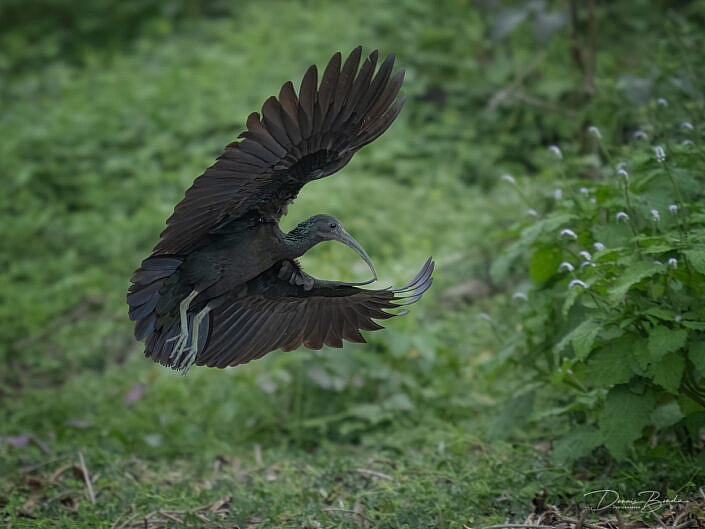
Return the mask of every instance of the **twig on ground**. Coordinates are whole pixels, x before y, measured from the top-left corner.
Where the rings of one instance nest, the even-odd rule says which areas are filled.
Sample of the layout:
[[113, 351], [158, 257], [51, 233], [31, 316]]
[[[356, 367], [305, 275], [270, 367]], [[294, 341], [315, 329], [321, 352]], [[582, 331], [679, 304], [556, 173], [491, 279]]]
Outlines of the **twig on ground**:
[[355, 471], [361, 474], [373, 476], [382, 479], [393, 481], [393, 477], [387, 474], [369, 469], [359, 468]]
[[673, 529], [683, 529], [687, 527], [696, 520], [686, 520], [686, 521], [679, 524], [673, 526]]
[[[583, 526], [589, 529], [604, 529], [599, 526], [586, 522], [583, 517]], [[579, 521], [565, 516], [562, 516], [562, 521], [566, 521], [570, 523], [577, 524], [578, 522]]]
[[524, 527], [534, 529], [556, 529], [551, 525], [535, 525], [523, 523], [499, 523], [495, 525], [487, 525], [481, 529], [501, 529], [504, 527]]
[[[139, 514], [135, 512], [127, 518], [122, 524], [116, 527], [110, 528], [113, 529], [123, 529]], [[118, 521], [114, 522], [117, 523], [117, 522]]]
[[159, 511], [158, 514], [178, 523], [183, 523], [183, 520], [175, 516], [163, 511]]
[[81, 451], [78, 452], [81, 468], [85, 483], [87, 487], [89, 498], [92, 504], [95, 505], [96, 503], [95, 496], [92, 485], [92, 482], [85, 463], [83, 455]]
[[577, 522], [575, 526], [575, 529], [582, 529], [588, 511], [586, 509], [582, 509], [584, 510], [581, 510], [580, 515]]
[[625, 527], [623, 519], [620, 511], [618, 510], [620, 509], [615, 509], [615, 512], [619, 529], [625, 529]]

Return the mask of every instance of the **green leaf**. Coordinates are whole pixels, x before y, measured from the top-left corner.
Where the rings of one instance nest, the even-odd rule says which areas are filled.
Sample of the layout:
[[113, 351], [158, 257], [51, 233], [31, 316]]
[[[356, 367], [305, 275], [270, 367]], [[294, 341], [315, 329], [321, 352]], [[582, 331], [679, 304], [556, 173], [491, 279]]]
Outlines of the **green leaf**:
[[661, 361], [651, 365], [649, 370], [651, 377], [654, 382], [673, 394], [678, 394], [678, 391], [685, 367], [685, 359], [684, 355], [678, 352], [672, 352], [665, 355]]
[[629, 449], [635, 441], [641, 437], [643, 428], [650, 423], [651, 414], [656, 405], [656, 399], [652, 392], [648, 391], [641, 395], [634, 394], [625, 384], [613, 387], [608, 394], [604, 407], [599, 418], [600, 432], [605, 440], [604, 444], [615, 459], [622, 460], [626, 458]]
[[351, 408], [350, 413], [354, 416], [368, 421], [373, 424], [379, 423], [387, 417], [382, 407], [376, 404], [358, 404]]
[[651, 420], [657, 429], [663, 429], [671, 426], [677, 423], [684, 417], [677, 400], [669, 402], [654, 409], [651, 415]]
[[627, 335], [603, 346], [589, 357], [585, 371], [585, 381], [589, 386], [605, 387], [626, 382], [630, 380], [633, 375], [633, 371], [629, 364], [628, 357], [628, 352], [635, 344], [633, 337]]
[[694, 365], [697, 370], [701, 375], [705, 377], [705, 342], [700, 341], [689, 346], [689, 351], [688, 356], [690, 360]]
[[647, 348], [650, 355], [650, 360], [656, 362], [669, 352], [675, 351], [683, 347], [686, 343], [688, 332], [684, 329], [679, 329], [675, 330], [661, 325], [658, 325], [651, 330], [649, 334]]
[[674, 321], [675, 313], [674, 311], [661, 308], [662, 307], [651, 307], [642, 314], [652, 316], [661, 320], [670, 322]]
[[561, 465], [566, 463], [588, 455], [597, 447], [603, 443], [603, 437], [601, 432], [593, 426], [587, 425], [581, 425], [571, 430], [570, 433], [555, 443], [552, 454], [552, 459], [555, 464]]
[[608, 297], [611, 304], [616, 304], [620, 302], [632, 286], [638, 283], [642, 280], [655, 274], [662, 270], [664, 266], [645, 262], [637, 262], [628, 268], [615, 282], [609, 292]]
[[556, 351], [559, 352], [563, 350], [569, 342], [573, 345], [576, 359], [581, 360], [587, 357], [591, 350], [595, 339], [602, 328], [601, 323], [589, 319], [584, 321], [574, 329], [566, 335], [563, 338], [556, 346]]
[[398, 393], [388, 398], [383, 404], [384, 409], [391, 410], [396, 410], [409, 411], [414, 409], [415, 407], [413, 403], [408, 396], [404, 393]]
[[698, 330], [705, 330], [705, 322], [698, 321], [682, 320], [681, 319], [680, 325], [689, 329]]
[[568, 293], [564, 302], [561, 310], [563, 317], [567, 317], [568, 313], [574, 304], [580, 296], [584, 293], [585, 289], [580, 286], [576, 286], [568, 289]]
[[695, 249], [687, 250], [684, 252], [689, 261], [695, 270], [701, 273], [705, 274], [705, 249]]
[[556, 272], [562, 260], [562, 252], [554, 246], [541, 246], [535, 250], [531, 260], [529, 271], [530, 278], [535, 284], [539, 284], [543, 283], [552, 277]]

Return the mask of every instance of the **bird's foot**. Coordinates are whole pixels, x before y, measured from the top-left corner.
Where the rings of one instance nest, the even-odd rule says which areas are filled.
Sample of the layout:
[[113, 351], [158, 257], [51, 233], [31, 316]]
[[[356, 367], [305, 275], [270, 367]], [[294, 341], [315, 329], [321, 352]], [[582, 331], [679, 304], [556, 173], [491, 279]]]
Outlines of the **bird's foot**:
[[172, 340], [176, 339], [177, 341], [169, 357], [170, 365], [175, 366], [181, 362], [181, 357], [189, 342], [190, 336], [194, 333], [189, 334], [188, 323], [188, 311], [191, 301], [198, 295], [198, 291], [194, 290], [186, 297], [182, 300], [179, 306], [180, 320], [180, 335], [171, 339]]
[[183, 358], [176, 368], [181, 371], [182, 376], [185, 376], [188, 372], [191, 366], [194, 364], [198, 350], [197, 342], [193, 341], [195, 342], [191, 344]]
[[169, 357], [170, 362], [172, 366], [176, 366], [180, 361], [180, 359], [189, 341], [190, 335], [187, 327], [178, 335], [170, 340], [177, 340], [176, 344], [175, 344]]
[[186, 375], [188, 371], [195, 361], [199, 350], [199, 333], [205, 333], [204, 336], [207, 336], [208, 328], [201, 329], [202, 320], [207, 317], [212, 308], [211, 306], [207, 305], [193, 318], [191, 336], [192, 338], [186, 354], [182, 357], [176, 368], [182, 371], [182, 375]]

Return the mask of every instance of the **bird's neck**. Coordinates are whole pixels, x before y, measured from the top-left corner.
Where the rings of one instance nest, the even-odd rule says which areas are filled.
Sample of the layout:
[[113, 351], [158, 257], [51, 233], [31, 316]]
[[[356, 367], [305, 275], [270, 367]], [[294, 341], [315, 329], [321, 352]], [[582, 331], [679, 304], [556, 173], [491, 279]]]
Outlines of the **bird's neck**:
[[283, 240], [285, 250], [288, 258], [297, 258], [302, 256], [311, 248], [315, 245], [317, 241], [313, 241], [308, 230], [301, 225], [298, 225], [284, 236]]

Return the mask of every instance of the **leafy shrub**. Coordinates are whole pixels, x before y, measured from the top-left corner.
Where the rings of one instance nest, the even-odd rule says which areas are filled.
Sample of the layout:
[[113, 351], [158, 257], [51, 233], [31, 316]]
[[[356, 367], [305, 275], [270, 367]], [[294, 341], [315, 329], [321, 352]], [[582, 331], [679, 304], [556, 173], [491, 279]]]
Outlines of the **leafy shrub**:
[[[515, 239], [492, 265], [495, 278], [505, 278], [518, 273], [528, 276], [529, 289], [514, 293], [514, 301], [522, 304], [517, 332], [511, 334], [499, 355], [501, 366], [516, 365], [531, 368], [536, 390], [554, 404], [532, 414], [533, 420], [567, 415], [575, 426], [556, 444], [554, 456], [558, 461], [577, 458], [603, 444], [616, 459], [626, 459], [632, 447], [674, 432], [684, 447], [697, 445], [705, 420], [705, 216], [702, 205], [705, 195], [705, 154], [699, 144], [703, 132], [686, 119], [702, 118], [702, 100], [678, 102], [659, 99], [641, 109], [640, 116], [651, 116], [651, 126], [629, 134], [626, 146], [607, 140], [595, 126], [587, 127], [581, 143], [588, 146], [582, 154], [571, 146], [550, 146], [543, 158], [547, 174], [562, 183], [557, 190], [544, 189], [542, 215], [536, 199], [527, 197], [529, 212], [512, 233]], [[507, 175], [503, 179], [522, 193], [523, 185]]]

